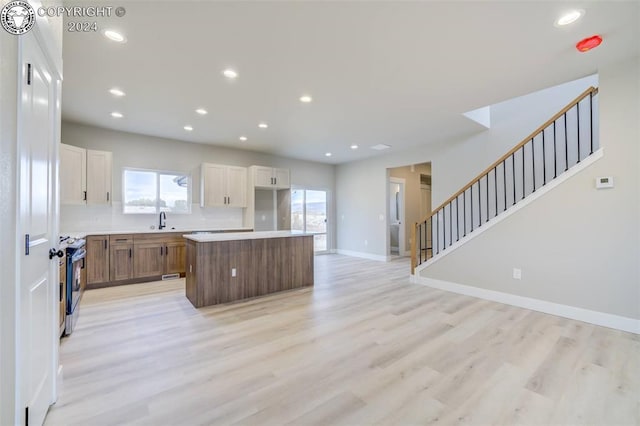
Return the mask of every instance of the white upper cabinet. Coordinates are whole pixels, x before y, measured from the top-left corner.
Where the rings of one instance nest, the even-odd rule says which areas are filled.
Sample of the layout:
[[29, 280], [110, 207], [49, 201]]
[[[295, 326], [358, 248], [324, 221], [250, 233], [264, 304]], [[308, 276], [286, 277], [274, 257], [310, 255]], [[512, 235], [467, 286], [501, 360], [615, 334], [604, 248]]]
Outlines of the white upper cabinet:
[[200, 202], [202, 207], [237, 207], [244, 208], [247, 204], [246, 199], [247, 183], [247, 169], [242, 167], [203, 163], [201, 167], [201, 198]]
[[87, 204], [110, 204], [112, 196], [112, 153], [105, 151], [87, 150]]
[[290, 174], [288, 169], [282, 169], [260, 166], [251, 166], [250, 168], [253, 174], [254, 183], [254, 187], [258, 188], [281, 189], [285, 189], [290, 187]]
[[89, 150], [65, 144], [60, 144], [60, 204], [110, 204], [112, 196], [112, 152]]
[[60, 144], [60, 167], [59, 171], [60, 177], [60, 204], [86, 204], [86, 149], [64, 144]]

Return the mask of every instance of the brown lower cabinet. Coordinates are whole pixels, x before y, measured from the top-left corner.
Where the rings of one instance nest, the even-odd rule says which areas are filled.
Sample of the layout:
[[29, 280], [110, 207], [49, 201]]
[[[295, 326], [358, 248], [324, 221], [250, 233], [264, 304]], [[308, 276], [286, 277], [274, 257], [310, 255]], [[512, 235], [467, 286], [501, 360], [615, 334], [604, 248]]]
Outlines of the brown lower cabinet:
[[136, 237], [134, 244], [134, 276], [139, 278], [162, 275], [173, 274], [184, 274], [185, 270], [185, 242], [181, 235], [152, 234]]
[[92, 235], [86, 237], [86, 244], [85, 248], [87, 253], [85, 258], [87, 275], [87, 284], [89, 287], [96, 284], [108, 282], [110, 278], [109, 273], [110, 266], [109, 259], [109, 235]]
[[94, 288], [161, 279], [163, 275], [172, 274], [185, 275], [185, 243], [182, 233], [158, 233], [156, 234], [124, 234], [87, 236], [87, 252], [88, 288]]
[[110, 281], [116, 281], [132, 279], [134, 277], [133, 258], [133, 249], [134, 245], [133, 240], [133, 235], [118, 235], [110, 237], [110, 254], [109, 258], [110, 268]]

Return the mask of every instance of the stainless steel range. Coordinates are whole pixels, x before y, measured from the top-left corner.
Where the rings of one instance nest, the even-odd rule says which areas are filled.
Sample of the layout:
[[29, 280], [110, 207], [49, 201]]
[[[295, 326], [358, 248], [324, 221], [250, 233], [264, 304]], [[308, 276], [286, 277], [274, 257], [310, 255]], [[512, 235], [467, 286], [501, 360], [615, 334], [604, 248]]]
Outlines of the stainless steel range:
[[66, 288], [66, 312], [65, 335], [71, 334], [78, 319], [79, 311], [79, 305], [84, 289], [86, 248], [85, 247], [86, 241], [83, 239], [76, 239], [68, 237], [62, 237], [59, 239], [67, 245]]

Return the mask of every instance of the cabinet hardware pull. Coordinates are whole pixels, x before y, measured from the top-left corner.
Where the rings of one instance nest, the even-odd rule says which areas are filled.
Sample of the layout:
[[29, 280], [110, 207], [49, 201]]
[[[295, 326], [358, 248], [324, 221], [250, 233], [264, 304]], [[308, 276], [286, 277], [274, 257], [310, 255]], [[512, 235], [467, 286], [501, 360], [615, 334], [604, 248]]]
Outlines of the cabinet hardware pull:
[[228, 204], [231, 204], [230, 200], [230, 196], [227, 197], [228, 201]]
[[107, 191], [106, 200], [109, 201], [110, 195], [109, 191], [108, 193]]
[[132, 256], [132, 250], [130, 247], [129, 252], [129, 258], [133, 257]]
[[105, 238], [104, 243], [104, 248], [107, 249], [107, 241]]
[[83, 191], [84, 197], [84, 199], [82, 200], [87, 201], [87, 191]]
[[161, 245], [160, 250], [160, 256], [164, 255], [163, 254], [163, 248]]

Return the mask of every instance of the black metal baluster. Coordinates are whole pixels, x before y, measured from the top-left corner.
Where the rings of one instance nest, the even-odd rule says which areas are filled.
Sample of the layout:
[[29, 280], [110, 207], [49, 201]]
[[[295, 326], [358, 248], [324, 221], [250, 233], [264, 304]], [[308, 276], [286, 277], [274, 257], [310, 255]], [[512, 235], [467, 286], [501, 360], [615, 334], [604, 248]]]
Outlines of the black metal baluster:
[[452, 243], [452, 222], [453, 224], [452, 217], [452, 202], [449, 203], [450, 217], [450, 239], [449, 244], [451, 247]]
[[497, 196], [498, 198], [497, 189], [497, 167], [498, 166], [494, 167], [494, 187], [495, 207], [495, 212], [494, 216], [495, 218], [498, 214], [498, 203]]
[[533, 189], [532, 193], [536, 191], [536, 185], [535, 164], [535, 136], [531, 141], [532, 147], [531, 152], [532, 150], [532, 181]]
[[478, 187], [478, 199], [479, 205], [478, 209], [479, 219], [479, 226], [477, 227], [481, 227], [482, 223], [481, 217], [482, 213], [482, 207], [481, 203], [482, 199], [481, 194], [481, 180], [479, 180], [477, 181]]
[[[431, 257], [434, 257], [434, 250], [435, 244], [434, 246], [434, 241], [433, 234], [434, 236], [433, 223], [433, 216], [430, 217], [431, 225]], [[427, 243], [427, 248], [428, 246], [428, 241]]]
[[467, 190], [463, 191], [463, 228], [464, 232], [463, 233], [463, 237], [466, 237], [466, 191]]
[[553, 122], [553, 137], [554, 155], [554, 180], [557, 176], [557, 158], [556, 139], [556, 121]]
[[565, 143], [565, 161], [566, 159], [565, 167], [565, 171], [569, 170], [568, 169], [568, 144], [567, 125], [567, 115], [565, 111], [564, 116], [564, 123]]
[[446, 250], [446, 207], [445, 205], [442, 210], [443, 214], [443, 251]]
[[456, 196], [456, 233], [457, 237], [456, 241], [459, 241], [459, 194], [457, 198]]
[[439, 238], [439, 217], [440, 211], [438, 211], [436, 215], [436, 233], [437, 249], [437, 253], [441, 252], [440, 251]]
[[507, 198], [506, 193], [507, 189], [506, 184], [506, 160], [507, 159], [503, 160], [503, 174], [504, 194], [504, 210], [502, 211], [506, 211], [507, 207]]
[[472, 232], [474, 228], [473, 208], [473, 183], [469, 189], [470, 189], [470, 224], [471, 228], [470, 232]]
[[577, 163], [580, 163], [581, 159], [580, 148], [580, 118], [579, 111], [580, 107], [580, 103], [579, 101], [576, 105], [577, 123]]
[[524, 199], [525, 195], [525, 153], [524, 146], [526, 145], [523, 145], [522, 148], [522, 184], [523, 190], [522, 195], [522, 199]]
[[488, 172], [485, 176], [486, 182], [486, 218], [485, 222], [487, 222], [489, 219], [489, 176]]
[[417, 236], [418, 240], [418, 264], [419, 266], [422, 262], [422, 229], [423, 231], [422, 224], [421, 224], [418, 225], [418, 232]]
[[511, 153], [512, 163], [512, 170], [513, 190], [513, 205], [517, 204], [516, 203], [516, 188], [515, 169], [515, 153], [513, 153], [512, 155]]
[[590, 112], [590, 155], [593, 154], [593, 102], [593, 92], [590, 92], [589, 96]]
[[546, 159], [545, 140], [545, 131], [543, 128], [542, 135], [542, 143], [543, 163], [543, 186], [546, 185]]

